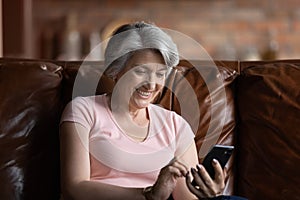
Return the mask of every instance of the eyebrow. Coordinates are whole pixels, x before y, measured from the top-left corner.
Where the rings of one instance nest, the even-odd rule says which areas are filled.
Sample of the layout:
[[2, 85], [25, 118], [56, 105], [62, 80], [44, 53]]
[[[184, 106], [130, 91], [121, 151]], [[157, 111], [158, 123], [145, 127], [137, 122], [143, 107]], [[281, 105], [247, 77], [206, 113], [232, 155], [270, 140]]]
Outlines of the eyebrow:
[[[148, 64], [135, 64], [134, 67], [143, 68], [144, 69], [148, 69]], [[167, 71], [167, 67], [165, 65], [161, 64], [158, 64], [165, 67], [158, 70], [159, 71]], [[157, 64], [159, 63], [154, 63]]]

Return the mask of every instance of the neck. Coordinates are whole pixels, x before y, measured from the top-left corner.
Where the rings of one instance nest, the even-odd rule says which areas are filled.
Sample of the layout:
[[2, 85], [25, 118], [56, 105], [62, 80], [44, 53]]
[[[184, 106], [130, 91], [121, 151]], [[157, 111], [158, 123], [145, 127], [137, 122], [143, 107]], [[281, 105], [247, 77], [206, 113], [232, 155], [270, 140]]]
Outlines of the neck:
[[133, 111], [129, 111], [129, 114], [131, 118], [137, 125], [142, 126], [143, 126], [143, 127], [148, 125], [149, 119], [148, 113], [146, 108], [142, 109], [137, 109]]
[[110, 109], [111, 110], [113, 110], [115, 114], [117, 113], [121, 115], [128, 114], [130, 117], [134, 122], [139, 122], [138, 124], [143, 121], [145, 123], [142, 123], [142, 124], [146, 124], [145, 121], [148, 124], [149, 117], [147, 108], [145, 108], [139, 109], [132, 106], [129, 106], [129, 108], [128, 108], [128, 104], [122, 104], [122, 102], [118, 102], [117, 104], [112, 105], [111, 102], [111, 95], [107, 95], [107, 102]]
[[[148, 134], [149, 122], [149, 118], [148, 111], [146, 108], [142, 109], [137, 109], [129, 108], [121, 104], [113, 105], [111, 105], [111, 97], [108, 95], [107, 99], [108, 105], [111, 110], [114, 117], [118, 123], [118, 124], [124, 131], [128, 136], [139, 142], [145, 140]], [[132, 123], [133, 121], [134, 125]]]

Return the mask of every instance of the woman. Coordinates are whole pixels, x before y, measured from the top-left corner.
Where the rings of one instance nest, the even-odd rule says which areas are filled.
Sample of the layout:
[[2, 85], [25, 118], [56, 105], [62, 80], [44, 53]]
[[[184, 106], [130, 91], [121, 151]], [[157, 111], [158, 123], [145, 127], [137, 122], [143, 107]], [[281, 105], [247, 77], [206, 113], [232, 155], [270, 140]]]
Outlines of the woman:
[[[194, 141], [194, 135], [188, 123], [181, 117], [175, 113], [164, 109], [152, 103], [160, 92], [165, 82], [166, 77], [170, 68], [178, 64], [179, 58], [176, 46], [168, 35], [156, 26], [142, 22], [122, 26], [117, 29], [107, 46], [105, 53], [105, 64], [107, 68], [105, 73], [115, 81], [113, 93], [88, 97], [78, 97], [68, 104], [62, 116], [60, 128], [61, 155], [62, 192], [65, 199], [145, 199], [149, 200], [166, 199], [171, 195], [175, 199], [193, 199], [216, 196], [221, 193], [224, 187], [224, 173], [217, 161], [215, 165], [217, 180], [208, 179], [209, 184], [203, 184], [200, 189], [204, 193], [197, 197], [192, 194], [186, 184], [185, 178], [190, 168], [198, 164], [196, 148]], [[203, 168], [203, 174], [207, 172]]]

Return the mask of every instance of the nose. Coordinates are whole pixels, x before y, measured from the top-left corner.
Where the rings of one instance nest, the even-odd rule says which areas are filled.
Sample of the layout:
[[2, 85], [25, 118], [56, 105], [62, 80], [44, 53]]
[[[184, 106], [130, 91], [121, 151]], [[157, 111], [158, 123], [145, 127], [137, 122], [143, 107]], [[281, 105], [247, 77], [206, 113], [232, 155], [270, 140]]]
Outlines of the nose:
[[146, 85], [147, 89], [154, 90], [156, 86], [156, 80], [155, 73], [150, 73], [148, 77], [148, 79]]
[[156, 83], [154, 82], [148, 82], [146, 85], [147, 89], [150, 90], [154, 90], [156, 87]]

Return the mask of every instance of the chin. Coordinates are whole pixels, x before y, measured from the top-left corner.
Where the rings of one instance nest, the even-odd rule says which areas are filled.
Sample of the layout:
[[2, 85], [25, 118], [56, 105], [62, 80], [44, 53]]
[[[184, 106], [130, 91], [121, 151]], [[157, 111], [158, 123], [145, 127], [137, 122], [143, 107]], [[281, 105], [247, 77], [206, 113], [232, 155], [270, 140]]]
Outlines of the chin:
[[153, 95], [155, 96], [149, 99], [142, 99], [138, 97], [136, 97], [132, 99], [134, 101], [132, 101], [134, 104], [136, 108], [140, 109], [147, 108], [154, 100], [156, 95]]
[[137, 108], [140, 109], [147, 108], [150, 104], [152, 102], [135, 102]]

